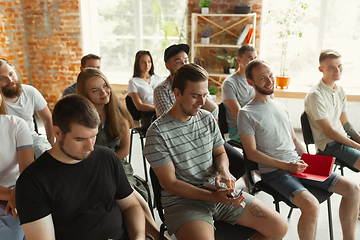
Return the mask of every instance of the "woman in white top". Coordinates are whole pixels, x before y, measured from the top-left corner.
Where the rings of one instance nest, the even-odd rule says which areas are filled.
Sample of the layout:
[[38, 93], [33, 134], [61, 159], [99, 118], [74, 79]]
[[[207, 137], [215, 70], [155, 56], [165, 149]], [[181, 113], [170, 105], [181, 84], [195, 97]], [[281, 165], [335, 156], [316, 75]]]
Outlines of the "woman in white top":
[[134, 104], [138, 111], [141, 111], [141, 127], [146, 128], [150, 125], [152, 116], [155, 114], [155, 109], [153, 105], [153, 92], [156, 86], [160, 84], [163, 80], [162, 78], [154, 73], [154, 66], [152, 57], [149, 51], [140, 50], [136, 53], [134, 65], [134, 70], [133, 77], [129, 81], [128, 92]]
[[19, 175], [34, 159], [33, 142], [28, 125], [24, 120], [16, 116], [7, 115], [6, 106], [2, 93], [0, 91], [0, 206], [0, 239], [22, 240], [24, 236], [17, 214], [15, 198], [15, 188], [14, 186]]

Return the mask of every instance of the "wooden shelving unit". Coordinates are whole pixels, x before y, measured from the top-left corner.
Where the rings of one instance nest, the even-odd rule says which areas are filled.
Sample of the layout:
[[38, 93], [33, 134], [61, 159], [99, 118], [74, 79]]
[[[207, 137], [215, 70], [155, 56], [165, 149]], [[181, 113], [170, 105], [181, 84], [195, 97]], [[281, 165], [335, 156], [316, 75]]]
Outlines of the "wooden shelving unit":
[[[190, 61], [194, 64], [194, 60], [197, 56], [197, 52], [198, 48], [218, 48], [237, 49], [241, 46], [235, 45], [235, 41], [238, 37], [240, 32], [242, 29], [242, 23], [246, 23], [250, 22], [253, 26], [254, 29], [252, 37], [249, 44], [255, 47], [256, 19], [256, 13], [242, 14], [206, 14], [192, 13], [191, 20], [191, 57]], [[198, 26], [198, 22], [200, 19], [206, 21], [209, 25], [218, 30], [210, 36], [210, 44], [201, 44], [198, 38], [198, 33], [199, 29]], [[233, 45], [229, 44], [212, 44], [211, 39], [216, 37], [220, 37], [221, 34], [229, 34], [234, 36], [235, 40]], [[211, 71], [211, 69], [207, 69], [209, 73], [209, 80], [213, 81], [217, 85], [221, 86], [222, 81], [220, 80], [226, 78], [229, 74]], [[237, 21], [228, 26], [222, 26], [216, 22], [223, 17], [236, 18], [241, 18]], [[229, 31], [234, 28], [240, 29], [234, 33], [233, 31]]]

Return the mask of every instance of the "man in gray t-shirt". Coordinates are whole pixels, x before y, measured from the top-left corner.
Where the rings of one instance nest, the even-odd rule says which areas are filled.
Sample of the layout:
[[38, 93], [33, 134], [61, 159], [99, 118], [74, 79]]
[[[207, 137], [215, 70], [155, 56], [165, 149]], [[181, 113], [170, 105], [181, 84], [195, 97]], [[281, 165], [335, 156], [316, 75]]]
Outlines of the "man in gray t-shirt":
[[238, 49], [238, 53], [237, 61], [239, 64], [239, 69], [234, 73], [227, 77], [224, 81], [222, 85], [222, 97], [226, 111], [226, 116], [228, 127], [229, 138], [236, 141], [241, 142], [238, 133], [236, 118], [239, 110], [245, 106], [254, 96], [254, 90], [247, 82], [245, 75], [245, 67], [249, 62], [257, 57], [256, 49], [249, 45], [243, 45]]
[[[246, 193], [233, 198], [228, 197], [234, 190], [236, 178], [230, 174], [228, 159], [223, 145], [224, 141], [214, 118], [209, 112], [201, 109], [206, 100], [206, 96], [208, 89], [208, 74], [203, 68], [195, 64], [187, 64], [180, 67], [175, 73], [172, 88], [176, 99], [171, 109], [158, 118], [148, 129], [144, 153], [164, 189], [162, 193], [162, 201], [165, 211], [165, 221], [170, 234], [175, 233], [177, 240], [194, 239], [214, 239], [214, 233], [213, 224], [215, 220], [246, 226], [255, 229], [260, 237], [271, 236], [275, 239], [280, 239], [286, 234], [287, 228], [286, 220], [275, 211], [261, 201]], [[214, 192], [203, 189], [203, 183], [214, 183], [216, 187]], [[224, 183], [228, 188], [220, 188], [220, 182]], [[235, 203], [232, 208], [228, 209], [231, 203]]]
[[333, 172], [327, 179], [321, 182], [292, 177], [291, 173], [299, 174], [303, 172], [308, 165], [301, 160], [298, 160], [298, 156], [305, 152], [303, 145], [296, 137], [295, 133], [291, 125], [288, 114], [284, 106], [274, 100], [270, 97], [274, 90], [275, 79], [271, 70], [267, 63], [259, 60], [253, 60], [246, 67], [246, 73], [247, 81], [255, 90], [255, 95], [252, 101], [240, 110], [237, 118], [240, 137], [246, 154], [249, 159], [258, 163], [262, 180], [296, 205], [302, 212], [298, 225], [298, 232], [300, 239], [315, 239], [319, 208], [319, 201], [307, 190], [305, 186], [309, 185], [332, 192], [336, 193], [342, 196], [342, 200], [340, 206], [340, 220], [343, 227], [346, 226], [347, 230], [343, 232], [343, 239], [355, 239], [355, 233], [358, 211], [359, 197], [359, 185], [346, 179]]

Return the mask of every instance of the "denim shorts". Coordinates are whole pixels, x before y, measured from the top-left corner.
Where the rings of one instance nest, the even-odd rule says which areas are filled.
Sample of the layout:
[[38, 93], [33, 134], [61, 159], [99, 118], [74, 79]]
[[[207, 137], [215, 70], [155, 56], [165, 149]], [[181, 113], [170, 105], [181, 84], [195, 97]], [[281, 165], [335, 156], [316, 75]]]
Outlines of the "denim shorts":
[[202, 220], [208, 222], [214, 226], [214, 221], [223, 221], [234, 225], [242, 216], [255, 198], [251, 195], [244, 192], [245, 201], [246, 205], [245, 208], [237, 207], [233, 207], [227, 212], [228, 206], [224, 204], [197, 200], [184, 199], [183, 201], [167, 207], [165, 207], [165, 223], [167, 227], [168, 231], [170, 235], [174, 234], [182, 225], [190, 221], [198, 220]]
[[345, 162], [351, 166], [353, 166], [360, 157], [360, 151], [354, 148], [341, 144], [337, 142], [331, 142], [327, 144], [323, 152], [319, 148], [318, 150], [318, 154], [323, 155], [332, 156], [340, 159]]
[[267, 173], [261, 174], [261, 177], [264, 182], [273, 188], [282, 195], [286, 198], [292, 202], [294, 197], [299, 193], [303, 191], [308, 191], [303, 185], [304, 184], [316, 187], [331, 192], [333, 188], [337, 182], [340, 177], [337, 173], [332, 172], [330, 176], [326, 180], [322, 182], [299, 178], [291, 176], [290, 172], [280, 169]]

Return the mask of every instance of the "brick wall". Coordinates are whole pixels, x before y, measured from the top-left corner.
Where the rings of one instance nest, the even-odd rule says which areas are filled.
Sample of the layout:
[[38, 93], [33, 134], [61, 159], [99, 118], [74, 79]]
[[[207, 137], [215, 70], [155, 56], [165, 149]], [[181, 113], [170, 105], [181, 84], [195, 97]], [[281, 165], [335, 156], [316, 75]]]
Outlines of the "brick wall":
[[1, 47], [0, 56], [9, 60], [13, 63], [17, 71], [19, 78], [23, 83], [30, 84], [37, 88], [48, 102], [50, 109], [52, 109], [57, 101], [61, 96], [62, 92], [66, 86], [75, 81], [80, 67], [80, 60], [82, 56], [81, 28], [80, 21], [80, 5], [79, 1], [73, 0], [2, 0], [0, 3], [0, 39]]
[[[250, 12], [256, 12], [257, 14], [256, 39], [255, 44], [257, 49], [259, 50], [259, 37], [261, 14], [261, 4], [262, 0], [245, 0], [241, 1], [237, 0], [212, 0], [209, 11], [210, 14], [214, 13], [221, 14], [233, 14], [235, 6], [243, 5], [247, 5], [251, 7]], [[197, 56], [201, 56], [201, 58], [205, 68], [209, 71], [214, 71], [221, 72], [222, 68], [225, 64], [224, 62], [220, 63], [216, 61], [216, 57], [218, 48], [198, 48]], [[197, 13], [201, 13], [201, 9], [199, 5], [200, 0], [189, 0], [188, 3], [189, 14], [188, 23], [188, 35], [189, 43], [190, 45], [191, 33], [191, 13], [195, 12]], [[220, 44], [234, 44], [237, 38], [237, 37], [225, 32], [216, 37], [211, 39], [211, 43]], [[221, 18], [211, 18], [211, 20], [216, 20], [215, 22], [221, 26], [225, 27], [231, 25], [241, 18], [235, 18], [223, 17]], [[212, 26], [204, 20], [198, 22], [198, 39], [201, 38], [200, 34], [202, 29], [206, 28], [213, 32], [217, 32], [219, 28]], [[239, 25], [238, 25], [230, 30], [232, 32], [237, 36], [238, 36], [243, 27], [248, 22], [245, 22]], [[227, 49], [231, 55], [236, 49]]]

